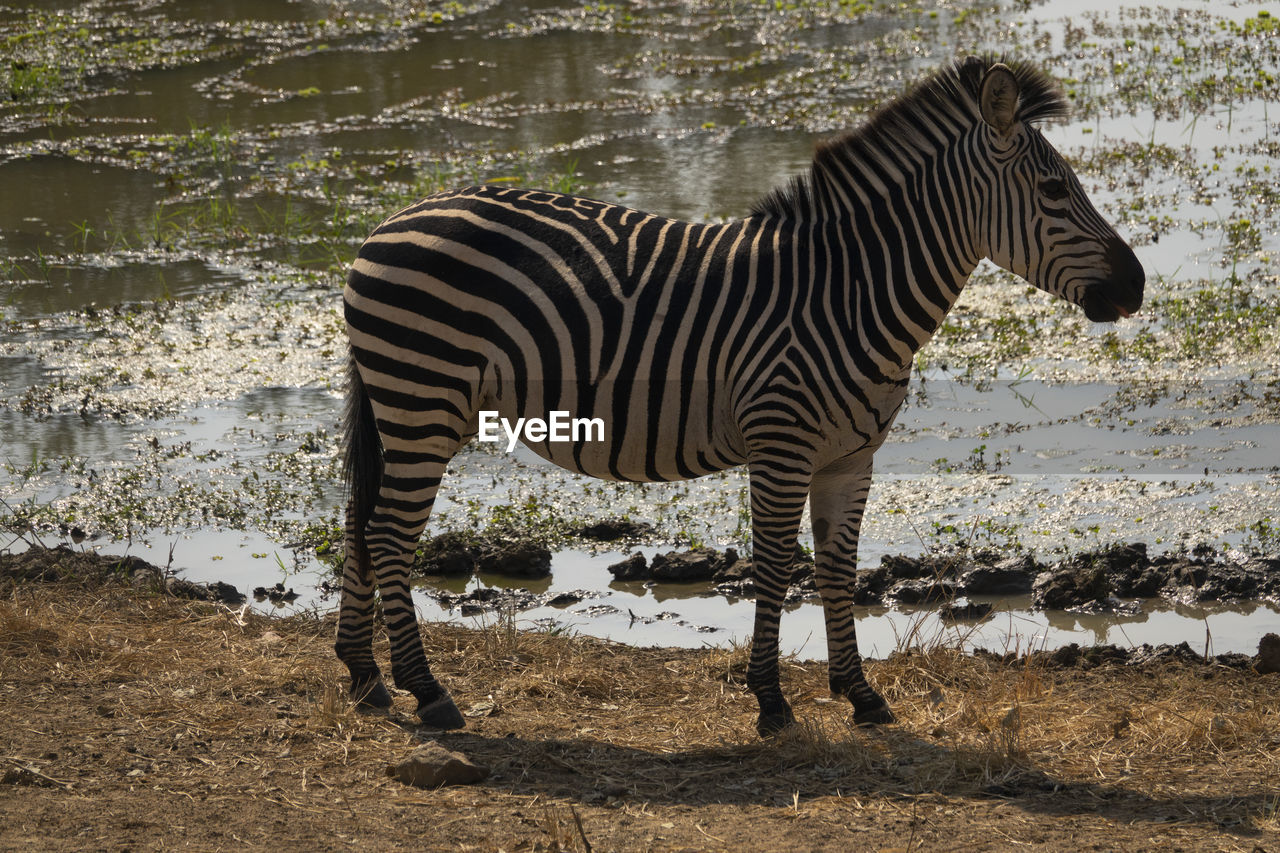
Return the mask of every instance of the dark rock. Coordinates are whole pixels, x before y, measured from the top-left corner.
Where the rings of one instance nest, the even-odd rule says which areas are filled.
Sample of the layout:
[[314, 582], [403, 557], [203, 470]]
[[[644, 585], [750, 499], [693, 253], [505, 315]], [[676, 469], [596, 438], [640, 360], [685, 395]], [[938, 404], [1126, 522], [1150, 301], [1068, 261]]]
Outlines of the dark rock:
[[1255, 669], [1259, 674], [1280, 673], [1280, 635], [1273, 633], [1268, 633], [1261, 638], [1257, 657], [1255, 663]]
[[1259, 579], [1239, 565], [1229, 563], [1210, 566], [1204, 581], [1197, 590], [1197, 599], [1202, 601], [1252, 600], [1260, 595]]
[[812, 574], [808, 574], [797, 581], [793, 580], [784, 597], [784, 604], [788, 605], [813, 600], [818, 600], [820, 597], [816, 587], [816, 580]]
[[456, 531], [449, 531], [432, 538], [419, 547], [412, 566], [412, 572], [419, 575], [466, 576], [475, 573], [477, 558], [477, 541], [475, 537]]
[[750, 580], [753, 576], [753, 563], [751, 559], [740, 557], [736, 549], [730, 548], [724, 552], [721, 560], [714, 573], [713, 580], [718, 583]]
[[534, 540], [516, 540], [504, 539], [485, 543], [482, 547], [476, 563], [477, 572], [492, 573], [525, 578], [541, 578], [551, 574], [551, 552], [547, 546]]
[[955, 597], [957, 589], [955, 583], [945, 580], [926, 578], [915, 579], [900, 581], [890, 588], [887, 597], [904, 604], [918, 604], [949, 600]]
[[1132, 573], [1117, 581], [1114, 585], [1116, 595], [1128, 598], [1151, 598], [1159, 594], [1166, 582], [1166, 577], [1158, 567], [1148, 565], [1136, 573]]
[[1105, 601], [1109, 595], [1109, 586], [1103, 566], [1096, 564], [1081, 565], [1074, 559], [1041, 573], [1033, 583], [1032, 592], [1033, 607], [1044, 610], [1056, 609], [1063, 610], [1074, 607], [1081, 607], [1087, 603]]
[[[216, 600], [228, 605], [238, 605], [246, 602], [246, 596], [235, 587], [222, 581], [215, 581], [208, 585], [211, 592]], [[291, 603], [299, 596], [290, 588], [284, 596], [285, 603]]]
[[635, 552], [629, 557], [607, 568], [616, 581], [650, 580], [652, 577], [647, 560], [641, 552]]
[[1133, 542], [1124, 544], [1117, 544], [1098, 552], [1094, 557], [1094, 562], [1101, 562], [1109, 574], [1140, 571], [1148, 566], [1147, 545], [1141, 542]]
[[1175, 662], [1198, 663], [1204, 662], [1205, 657], [1191, 648], [1188, 642], [1184, 641], [1176, 645], [1160, 644], [1154, 647], [1144, 643], [1129, 654], [1128, 663], [1132, 665]]
[[1036, 652], [1030, 655], [1030, 660], [1052, 667], [1076, 667], [1090, 669], [1109, 664], [1125, 664], [1129, 658], [1129, 652], [1114, 645], [1092, 646], [1082, 648], [1077, 644], [1073, 643], [1048, 652]]
[[923, 573], [923, 561], [919, 558], [914, 558], [903, 555], [886, 555], [881, 558], [880, 568], [884, 573], [885, 578], [889, 580], [907, 580], [921, 577]]
[[[212, 584], [198, 583], [175, 577], [169, 577], [162, 582], [161, 589], [166, 593], [175, 597], [208, 602], [219, 602], [239, 605], [247, 598], [235, 588], [223, 582], [216, 582]], [[292, 600], [297, 598], [297, 594], [293, 594]]]
[[1082, 657], [1082, 652], [1078, 644], [1073, 643], [1059, 648], [1049, 653], [1048, 658], [1049, 662], [1054, 665], [1060, 667], [1071, 667], [1077, 665]]
[[273, 604], [278, 606], [288, 603], [292, 603], [298, 596], [290, 587], [287, 591], [282, 583], [278, 583], [269, 588], [262, 587], [258, 587], [253, 590], [254, 600], [260, 601], [268, 600]]
[[1166, 570], [1169, 586], [1187, 586], [1193, 588], [1199, 588], [1207, 578], [1209, 570], [1205, 564], [1183, 558], [1176, 561]]
[[993, 565], [976, 565], [964, 572], [959, 578], [959, 587], [967, 595], [1021, 595], [1030, 593], [1037, 574], [1041, 568], [1030, 556], [1010, 557]]
[[1109, 664], [1123, 664], [1128, 662], [1129, 654], [1126, 650], [1112, 644], [1087, 647], [1082, 650], [1081, 665], [1087, 668], [1094, 668]]
[[613, 518], [599, 521], [580, 528], [577, 532], [580, 537], [601, 541], [614, 541], [620, 539], [638, 539], [652, 537], [657, 533], [653, 525], [647, 522], [638, 522], [620, 518]]
[[473, 762], [461, 753], [449, 750], [434, 741], [416, 749], [405, 761], [387, 767], [386, 775], [399, 779], [402, 783], [427, 788], [437, 788], [449, 785], [474, 784], [489, 776], [489, 769]]
[[525, 578], [541, 578], [550, 574], [551, 550], [535, 538], [520, 538], [513, 535], [492, 535], [484, 536], [456, 531], [449, 531], [433, 538], [420, 546], [415, 556], [411, 571], [415, 575], [438, 576], [465, 576], [477, 573], [492, 573]]
[[1280, 558], [1251, 558], [1244, 567], [1259, 578], [1260, 593], [1264, 597], [1275, 599], [1280, 599]]
[[854, 603], [860, 605], [869, 605], [881, 603], [885, 593], [894, 579], [890, 575], [888, 570], [882, 561], [881, 565], [875, 568], [857, 572], [855, 578], [853, 592]]
[[960, 554], [929, 555], [921, 560], [922, 577], [956, 579], [971, 567], [973, 563]]
[[711, 580], [723, 557], [713, 549], [700, 548], [684, 552], [672, 552], [656, 555], [651, 562], [649, 569], [653, 580], [665, 582], [690, 582]]
[[755, 594], [754, 582], [752, 578], [745, 578], [745, 579], [733, 581], [733, 580], [717, 583], [715, 587], [715, 591], [720, 594], [730, 597], [752, 598]]

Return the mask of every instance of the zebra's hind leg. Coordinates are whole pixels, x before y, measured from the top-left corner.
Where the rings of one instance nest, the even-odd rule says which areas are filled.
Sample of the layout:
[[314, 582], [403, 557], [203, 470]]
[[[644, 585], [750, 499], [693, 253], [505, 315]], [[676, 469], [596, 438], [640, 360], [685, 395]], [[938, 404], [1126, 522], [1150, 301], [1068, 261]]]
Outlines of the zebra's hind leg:
[[339, 658], [347, 666], [351, 676], [350, 695], [360, 709], [388, 709], [392, 704], [392, 699], [383, 681], [372, 651], [375, 603], [372, 571], [368, 553], [362, 537], [357, 535], [354, 503], [348, 505], [346, 527], [346, 544], [337, 636], [335, 650]]
[[432, 674], [424, 650], [409, 586], [410, 566], [450, 455], [427, 454], [389, 448], [379, 494], [365, 531], [365, 540], [380, 592], [384, 619], [390, 640], [393, 678], [397, 687], [411, 692], [418, 701], [416, 713], [424, 725], [442, 729], [457, 729], [465, 726], [465, 721], [448, 692]]
[[760, 710], [756, 728], [761, 737], [769, 737], [794, 724], [794, 714], [782, 691], [779, 676], [779, 630], [782, 607], [793, 569], [797, 535], [808, 488], [808, 475], [786, 467], [752, 463], [750, 470], [750, 489], [753, 532], [753, 567], [756, 596], [756, 607], [752, 647], [747, 676], [747, 685], [757, 698]]
[[859, 532], [871, 480], [870, 454], [865, 459], [847, 463], [841, 470], [820, 472], [814, 476], [811, 494], [811, 511], [815, 540], [815, 581], [823, 603], [828, 646], [829, 682], [832, 693], [847, 697], [852, 704], [854, 723], [861, 725], [888, 724], [897, 721], [886, 701], [869, 684], [864, 673], [857, 643], [853, 600]]

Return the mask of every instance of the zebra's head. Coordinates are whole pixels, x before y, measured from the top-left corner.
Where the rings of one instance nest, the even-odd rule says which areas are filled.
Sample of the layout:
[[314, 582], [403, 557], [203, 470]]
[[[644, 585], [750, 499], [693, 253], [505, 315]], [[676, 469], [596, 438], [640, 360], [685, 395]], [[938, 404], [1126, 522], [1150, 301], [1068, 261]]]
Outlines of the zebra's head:
[[1043, 290], [1082, 307], [1087, 317], [1094, 322], [1111, 322], [1136, 312], [1142, 304], [1145, 273], [1132, 250], [1094, 208], [1070, 166], [1031, 122], [1066, 112], [1063, 96], [1039, 73], [1028, 68], [970, 58], [960, 70], [976, 82], [981, 121], [978, 141], [990, 156], [995, 171], [993, 185], [987, 188], [985, 218], [986, 254], [993, 262]]

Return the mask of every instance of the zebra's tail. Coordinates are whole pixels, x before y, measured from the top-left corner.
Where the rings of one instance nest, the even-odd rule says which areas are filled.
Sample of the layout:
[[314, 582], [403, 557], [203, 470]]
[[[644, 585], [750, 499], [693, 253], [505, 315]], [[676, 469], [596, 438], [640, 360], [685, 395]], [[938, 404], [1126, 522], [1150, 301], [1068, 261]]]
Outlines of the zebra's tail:
[[365, 529], [378, 496], [383, 472], [383, 451], [368, 393], [353, 354], [349, 360], [348, 381], [344, 422], [344, 471], [349, 497], [352, 502], [355, 540], [362, 545]]

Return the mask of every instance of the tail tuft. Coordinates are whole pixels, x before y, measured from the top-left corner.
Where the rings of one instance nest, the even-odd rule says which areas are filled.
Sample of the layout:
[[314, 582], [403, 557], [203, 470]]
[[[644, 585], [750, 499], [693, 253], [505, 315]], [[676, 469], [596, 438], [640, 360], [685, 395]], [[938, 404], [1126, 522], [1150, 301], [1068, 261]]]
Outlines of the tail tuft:
[[383, 449], [369, 397], [353, 354], [349, 360], [348, 384], [344, 420], [344, 473], [355, 521], [355, 535], [362, 541], [365, 528], [372, 514], [378, 495], [383, 472]]

